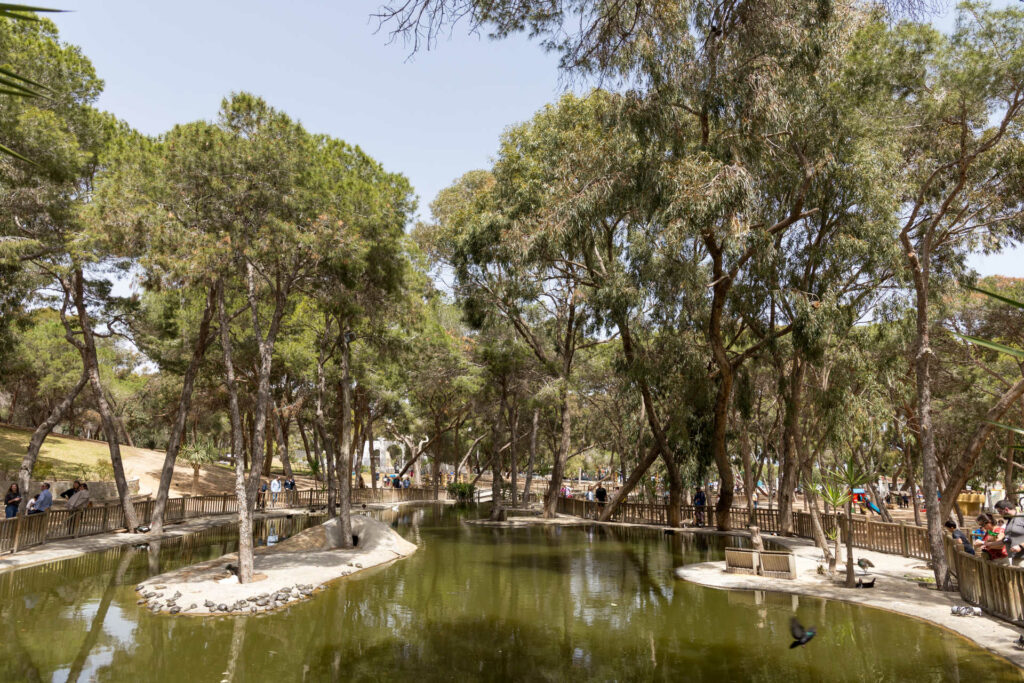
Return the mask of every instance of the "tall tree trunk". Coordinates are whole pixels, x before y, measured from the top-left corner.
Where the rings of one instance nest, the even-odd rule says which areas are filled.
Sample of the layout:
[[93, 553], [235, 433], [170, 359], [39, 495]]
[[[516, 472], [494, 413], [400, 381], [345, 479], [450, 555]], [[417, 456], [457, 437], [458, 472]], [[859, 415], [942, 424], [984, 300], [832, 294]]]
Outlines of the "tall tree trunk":
[[915, 525], [920, 526], [921, 524], [920, 513], [920, 507], [917, 498], [917, 489], [915, 477], [914, 465], [912, 461], [907, 474], [910, 498], [910, 505], [913, 511]]
[[491, 458], [492, 480], [492, 504], [490, 516], [491, 521], [501, 521], [505, 519], [504, 509], [501, 498], [501, 485], [502, 481], [501, 468], [501, 422], [505, 419], [507, 388], [503, 380], [501, 386], [500, 402], [497, 410], [497, 414], [491, 430], [492, 453]]
[[1005, 497], [1012, 500], [1012, 494], [1016, 491], [1013, 484], [1014, 478], [1014, 470], [1015, 434], [1009, 431], [1008, 436], [1006, 459], [1006, 466], [1004, 474], [1004, 487]]
[[796, 451], [794, 433], [798, 428], [796, 424], [802, 414], [803, 380], [806, 364], [794, 353], [792, 369], [787, 379], [788, 388], [785, 393], [784, 408], [785, 412], [783, 428], [782, 447], [782, 476], [778, 491], [778, 508], [780, 533], [787, 536], [794, 534], [793, 509], [797, 474], [801, 457]]
[[163, 531], [164, 516], [177, 455], [181, 444], [196, 379], [209, 342], [210, 325], [216, 305], [216, 286], [212, 285], [208, 290], [206, 303], [200, 323], [198, 334], [193, 347], [189, 364], [185, 371], [175, 419], [170, 431], [156, 496], [151, 514], [151, 526], [154, 533], [159, 534]]
[[[669, 445], [661, 421], [658, 416], [647, 376], [643, 373], [639, 373], [636, 378], [642, 397], [642, 416], [646, 416], [660, 456], [665, 466], [669, 481], [669, 490], [668, 525], [674, 527], [679, 527], [681, 523], [682, 481], [673, 451]], [[619, 317], [617, 324], [622, 342], [623, 353], [629, 366], [635, 367], [637, 359], [628, 318]], [[618, 506], [618, 501], [614, 501], [614, 505]]]
[[351, 497], [353, 462], [352, 439], [352, 394], [350, 368], [351, 361], [349, 340], [343, 325], [339, 325], [339, 340], [341, 344], [342, 379], [341, 388], [341, 426], [340, 451], [344, 461], [343, 471], [339, 473], [340, 482], [338, 501], [340, 508], [337, 515], [343, 548], [352, 548]]
[[537, 448], [537, 439], [540, 409], [534, 407], [532, 418], [529, 448], [529, 456], [524, 488], [524, 500], [529, 505], [532, 489], [532, 481], [535, 463]]
[[852, 513], [852, 499], [847, 502], [846, 507], [845, 522], [846, 528], [845, 532], [846, 538], [847, 557], [846, 578], [846, 587], [851, 588], [855, 586], [856, 581], [855, 576], [854, 563]]
[[289, 442], [290, 422], [290, 418], [284, 419], [279, 416], [276, 422], [277, 436], [279, 444], [279, 455], [285, 476], [290, 478], [294, 476], [292, 465], [290, 461]]
[[748, 515], [748, 522], [751, 526], [756, 524], [755, 508], [753, 502], [753, 494], [755, 488], [753, 466], [751, 454], [751, 446], [746, 422], [742, 426], [739, 437], [739, 443], [743, 473], [744, 489], [746, 497], [746, 504]]
[[938, 487], [938, 466], [932, 419], [932, 396], [931, 363], [934, 353], [930, 345], [929, 306], [929, 271], [931, 254], [930, 233], [926, 232], [919, 252], [911, 242], [909, 232], [905, 228], [900, 237], [913, 278], [915, 290], [916, 318], [916, 340], [914, 352], [914, 364], [917, 383], [917, 406], [920, 450], [922, 458], [923, 481], [929, 543], [936, 584], [940, 589], [945, 586], [948, 570], [944, 547], [942, 520]]
[[[268, 409], [267, 423], [266, 428], [267, 432], [264, 436], [264, 455], [262, 463], [262, 476], [268, 478], [272, 477], [272, 463], [275, 453], [275, 440], [270, 433], [271, 425], [274, 421], [273, 408]], [[271, 404], [274, 400], [271, 396]]]
[[660, 456], [660, 449], [655, 443], [648, 450], [646, 455], [637, 465], [615, 494], [613, 494], [600, 517], [600, 521], [609, 521], [619, 505], [626, 500], [629, 494], [641, 480], [644, 475]]
[[[296, 415], [296, 423], [302, 442], [304, 452], [306, 455], [308, 465], [309, 459], [312, 456], [317, 463], [318, 469], [320, 464], [319, 455], [314, 446], [314, 451], [311, 453], [310, 446], [310, 442], [307, 436], [306, 427], [304, 422], [299, 414]], [[316, 475], [316, 479], [320, 479], [324, 473], [320, 472]]]
[[[256, 340], [258, 353], [256, 398], [253, 415], [252, 442], [252, 462], [247, 479], [245, 503], [251, 513], [260, 483], [260, 466], [258, 459], [271, 439], [267, 439], [269, 430], [268, 417], [271, 411], [272, 401], [270, 382], [275, 344], [287, 303], [288, 292], [286, 288], [279, 288], [273, 292], [273, 309], [265, 335], [259, 316], [259, 310], [265, 299], [257, 289], [255, 267], [245, 260], [245, 285], [253, 336]], [[240, 537], [239, 554], [239, 580], [243, 583], [253, 580], [251, 572], [253, 564], [252, 552], [251, 521], [250, 516], [249, 537], [245, 539], [244, 549]], [[251, 573], [243, 577], [242, 568], [243, 564], [242, 557], [244, 551], [248, 556], [247, 563]], [[240, 536], [242, 531], [240, 519]]]
[[370, 473], [372, 486], [375, 490], [378, 486], [379, 453], [375, 450], [374, 445], [373, 424], [372, 413], [368, 407], [366, 413], [366, 424], [367, 442], [369, 443], [370, 459]]
[[[89, 382], [94, 394], [108, 445], [118, 495], [124, 512], [127, 528], [133, 532], [140, 524], [131, 499], [120, 450], [114, 416], [106, 399], [101, 379], [94, 334], [85, 298], [84, 285], [84, 276], [81, 269], [76, 269], [72, 276], [73, 297], [82, 338], [81, 342], [73, 341], [80, 351], [84, 367], [89, 375]], [[70, 330], [67, 336], [71, 337]]]
[[517, 435], [519, 424], [519, 404], [517, 403], [508, 425], [510, 432], [510, 452], [511, 470], [510, 474], [511, 492], [511, 507], [516, 507], [518, 503], [518, 468]]
[[[336, 509], [336, 486], [335, 471], [336, 457], [334, 440], [330, 437], [326, 424], [324, 406], [326, 395], [326, 378], [325, 367], [328, 357], [328, 340], [331, 335], [332, 323], [330, 317], [325, 314], [324, 319], [325, 326], [323, 334], [320, 340], [317, 364], [317, 378], [314, 423], [316, 429], [314, 433], [315, 438], [319, 438], [320, 444], [325, 453], [326, 468], [323, 473], [327, 489], [328, 509], [328, 516], [334, 516]], [[316, 457], [319, 459], [319, 450]]]
[[716, 507], [717, 529], [724, 531], [729, 530], [729, 511], [732, 505], [734, 484], [732, 469], [726, 447], [726, 438], [728, 418], [734, 374], [734, 368], [728, 356], [722, 331], [722, 319], [727, 295], [732, 283], [731, 276], [725, 273], [722, 263], [722, 251], [709, 236], [705, 240], [711, 256], [713, 270], [712, 303], [708, 326], [708, 338], [715, 364], [719, 372], [718, 385], [714, 407], [712, 437], [712, 456], [718, 470], [720, 480], [719, 495]]
[[[817, 496], [812, 487], [808, 486], [805, 490], [805, 499], [808, 503], [808, 507], [811, 520], [812, 534], [814, 540], [816, 544], [822, 552], [828, 567], [829, 576], [834, 576], [836, 568], [836, 555], [829, 547], [829, 540], [824, 532], [818, 507], [818, 501]], [[807, 475], [811, 475], [808, 470]], [[806, 469], [809, 470], [809, 464]]]
[[46, 418], [33, 432], [25, 455], [19, 469], [18, 479], [19, 489], [22, 494], [18, 514], [22, 516], [27, 514], [27, 504], [31, 494], [29, 490], [31, 478], [42, 445], [46, 438], [63, 418], [78, 395], [89, 381], [89, 375], [84, 367], [77, 383], [52, 409]]
[[557, 501], [563, 478], [565, 465], [568, 458], [571, 446], [571, 409], [568, 383], [569, 379], [568, 372], [565, 372], [561, 381], [562, 385], [559, 392], [560, 422], [560, 437], [558, 450], [555, 456], [549, 484], [544, 503], [544, 510], [543, 514], [545, 518], [554, 518], [557, 508]]
[[253, 529], [252, 508], [246, 480], [246, 463], [236, 455], [244, 450], [242, 420], [239, 406], [237, 385], [233, 361], [233, 351], [230, 333], [230, 320], [227, 315], [224, 298], [223, 284], [219, 283], [217, 289], [220, 340], [225, 369], [225, 384], [228, 392], [229, 404], [229, 412], [234, 442], [232, 447], [235, 454], [235, 490], [239, 531], [238, 574], [240, 583], [251, 583], [253, 576]]

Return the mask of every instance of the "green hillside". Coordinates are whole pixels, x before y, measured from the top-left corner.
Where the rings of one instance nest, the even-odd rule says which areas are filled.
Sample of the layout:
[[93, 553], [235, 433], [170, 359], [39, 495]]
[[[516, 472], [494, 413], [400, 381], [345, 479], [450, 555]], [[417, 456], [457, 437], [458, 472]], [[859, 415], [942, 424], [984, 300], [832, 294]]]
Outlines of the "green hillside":
[[[81, 478], [110, 480], [113, 476], [107, 443], [57, 435], [50, 435], [43, 444], [33, 477], [37, 479], [68, 479]], [[0, 471], [15, 472], [19, 467], [31, 436], [31, 430], [0, 425]], [[121, 446], [122, 453], [125, 458], [135, 455], [138, 451], [132, 447]]]

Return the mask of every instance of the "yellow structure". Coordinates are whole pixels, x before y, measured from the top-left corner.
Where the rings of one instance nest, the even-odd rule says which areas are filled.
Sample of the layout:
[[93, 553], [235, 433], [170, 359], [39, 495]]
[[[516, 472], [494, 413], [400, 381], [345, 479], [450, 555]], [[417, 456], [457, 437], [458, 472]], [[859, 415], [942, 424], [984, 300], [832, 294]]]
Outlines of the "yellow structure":
[[974, 517], [981, 513], [985, 499], [984, 493], [966, 492], [960, 494], [956, 500], [962, 512], [965, 517]]

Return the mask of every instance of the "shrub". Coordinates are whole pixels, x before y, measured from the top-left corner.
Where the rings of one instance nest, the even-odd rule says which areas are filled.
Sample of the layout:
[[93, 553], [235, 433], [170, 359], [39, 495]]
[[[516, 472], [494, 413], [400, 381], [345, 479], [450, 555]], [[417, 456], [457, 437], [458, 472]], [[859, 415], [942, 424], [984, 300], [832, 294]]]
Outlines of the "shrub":
[[460, 502], [468, 502], [473, 500], [475, 492], [475, 485], [471, 483], [452, 482], [447, 485], [446, 490], [451, 497]]

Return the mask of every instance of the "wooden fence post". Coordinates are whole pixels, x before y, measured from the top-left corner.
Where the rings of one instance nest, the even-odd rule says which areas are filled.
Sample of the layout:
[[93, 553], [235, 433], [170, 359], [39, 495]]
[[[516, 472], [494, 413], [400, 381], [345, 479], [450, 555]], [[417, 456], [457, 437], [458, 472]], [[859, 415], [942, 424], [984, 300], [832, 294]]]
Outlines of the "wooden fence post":
[[26, 516], [18, 515], [15, 528], [15, 534], [13, 548], [13, 552], [18, 552], [20, 546], [20, 542], [22, 526], [23, 521], [27, 515]]

